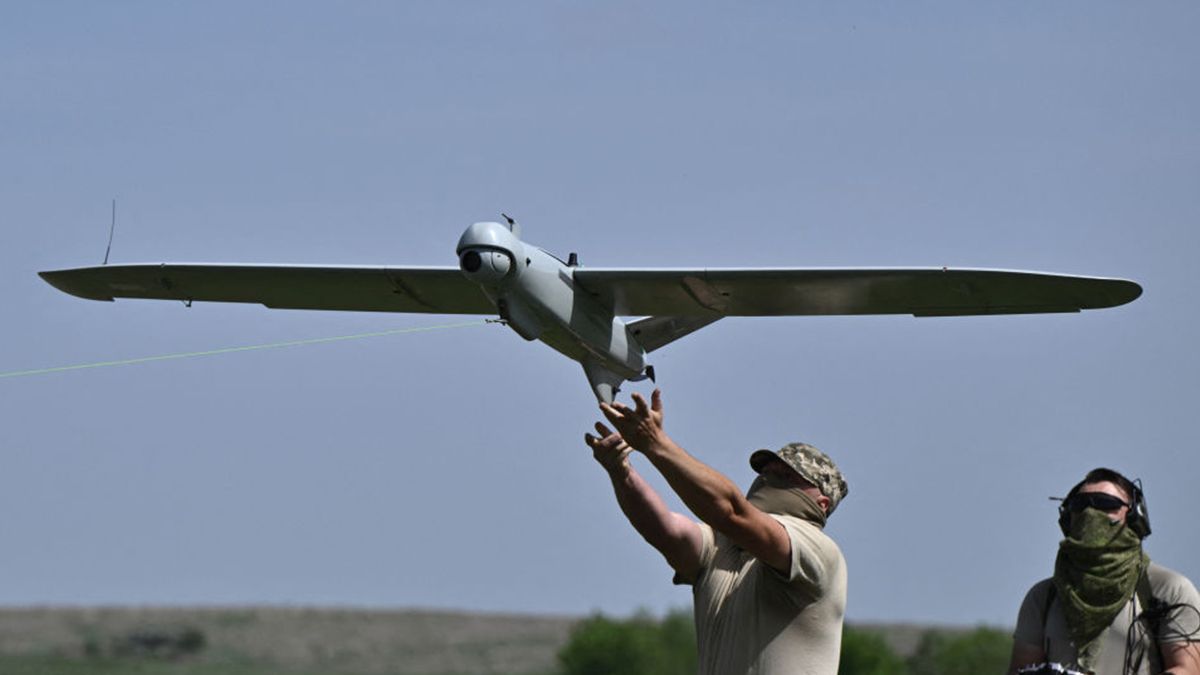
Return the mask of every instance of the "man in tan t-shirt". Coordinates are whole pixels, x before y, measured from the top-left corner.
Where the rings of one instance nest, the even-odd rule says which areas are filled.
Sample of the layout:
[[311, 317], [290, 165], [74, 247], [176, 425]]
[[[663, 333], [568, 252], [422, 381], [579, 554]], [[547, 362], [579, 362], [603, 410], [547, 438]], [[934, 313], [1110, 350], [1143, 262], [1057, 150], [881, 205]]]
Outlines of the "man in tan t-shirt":
[[[775, 452], [762, 449], [751, 454], [750, 463], [758, 475], [746, 496], [729, 479], [690, 455], [664, 433], [661, 394], [655, 389], [650, 404], [634, 392], [634, 409], [620, 403], [600, 404], [604, 415], [617, 431], [597, 422], [599, 436], [585, 435], [585, 441], [608, 472], [620, 507], [635, 529], [662, 554], [675, 571], [675, 583], [692, 584], [701, 675], [833, 675], [837, 674], [847, 585], [846, 564], [838, 546], [822, 531], [826, 520], [847, 493], [847, 485], [839, 470], [825, 454], [806, 444], [792, 443]], [[628, 458], [633, 449], [643, 454], [702, 523], [667, 509], [659, 495], [633, 470]]]
[[1068, 493], [1059, 509], [1059, 525], [1064, 535], [1055, 564], [1055, 575], [1032, 586], [1019, 612], [1009, 673], [1093, 673], [1097, 675], [1200, 675], [1200, 595], [1187, 577], [1152, 562], [1142, 548], [1142, 540], [1151, 533], [1142, 488], [1112, 469], [1099, 468], [1092, 471]]

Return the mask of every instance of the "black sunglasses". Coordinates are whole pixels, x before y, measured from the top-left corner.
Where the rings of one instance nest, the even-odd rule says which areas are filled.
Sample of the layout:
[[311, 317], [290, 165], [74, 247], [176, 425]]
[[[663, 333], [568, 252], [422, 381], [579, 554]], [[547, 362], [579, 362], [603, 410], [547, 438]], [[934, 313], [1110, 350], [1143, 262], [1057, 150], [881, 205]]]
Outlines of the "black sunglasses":
[[1111, 512], [1116, 511], [1123, 507], [1131, 506], [1119, 498], [1109, 494], [1100, 492], [1076, 493], [1064, 502], [1064, 506], [1072, 512], [1080, 512], [1085, 508], [1090, 507], [1105, 512]]

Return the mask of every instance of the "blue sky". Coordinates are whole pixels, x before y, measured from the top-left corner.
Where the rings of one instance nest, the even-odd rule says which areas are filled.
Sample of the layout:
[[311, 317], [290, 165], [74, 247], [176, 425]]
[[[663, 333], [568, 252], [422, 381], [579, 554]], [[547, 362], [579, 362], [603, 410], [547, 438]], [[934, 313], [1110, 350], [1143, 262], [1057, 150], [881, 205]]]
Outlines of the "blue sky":
[[[1200, 578], [1200, 543], [1195, 537], [1197, 318], [1200, 182], [1199, 9], [1192, 3], [750, 3], [35, 3], [0, 7], [0, 300], [5, 308], [0, 372], [450, 323], [463, 317], [274, 311], [260, 307], [76, 300], [45, 285], [35, 272], [101, 262], [112, 197], [119, 201], [112, 262], [208, 261], [325, 264], [455, 265], [454, 244], [470, 222], [516, 215], [527, 239], [560, 256], [576, 250], [585, 266], [940, 266], [1012, 268], [1135, 279], [1146, 294], [1128, 307], [1071, 315], [937, 319], [881, 317], [727, 319], [654, 354], [671, 434], [698, 457], [748, 486], [750, 451], [804, 439], [841, 463], [852, 490], [829, 526], [851, 565], [849, 619], [1011, 624], [1027, 586], [1050, 573], [1058, 535], [1053, 502], [1088, 469], [1106, 464], [1144, 479], [1154, 531], [1146, 547], [1158, 562]], [[474, 326], [337, 343], [0, 380], [0, 535], [6, 543], [0, 604], [278, 604], [428, 607], [559, 613], [659, 611], [691, 602], [658, 557], [625, 524], [581, 438], [599, 414], [578, 365], [499, 326]]]

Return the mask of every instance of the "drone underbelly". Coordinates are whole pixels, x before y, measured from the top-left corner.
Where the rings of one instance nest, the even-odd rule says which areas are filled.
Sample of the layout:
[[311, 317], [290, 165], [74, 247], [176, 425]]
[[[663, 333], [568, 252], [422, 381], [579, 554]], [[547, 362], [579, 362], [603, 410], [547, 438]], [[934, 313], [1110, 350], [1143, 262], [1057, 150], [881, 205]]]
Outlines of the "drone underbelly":
[[643, 352], [635, 345], [631, 347], [626, 340], [620, 338], [627, 337], [623, 324], [614, 321], [613, 331], [617, 339], [609, 339], [602, 342], [592, 336], [592, 341], [563, 325], [548, 327], [539, 338], [543, 342], [565, 356], [580, 362], [589, 361], [604, 363], [615, 372], [627, 377], [637, 377], [645, 367]]
[[577, 337], [561, 326], [555, 326], [545, 330], [539, 338], [543, 342], [555, 350], [567, 357], [577, 361], [581, 361], [588, 357], [591, 353]]

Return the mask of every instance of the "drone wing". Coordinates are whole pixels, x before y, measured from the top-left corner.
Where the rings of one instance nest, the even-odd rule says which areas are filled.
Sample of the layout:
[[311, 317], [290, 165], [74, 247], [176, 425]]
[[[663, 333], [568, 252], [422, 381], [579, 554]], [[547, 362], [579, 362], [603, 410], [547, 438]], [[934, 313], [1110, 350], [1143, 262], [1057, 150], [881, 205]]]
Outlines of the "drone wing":
[[465, 278], [457, 267], [403, 267], [189, 264], [153, 264], [112, 265], [40, 272], [41, 277], [60, 290], [82, 298], [109, 301], [119, 298], [256, 303], [272, 308], [462, 314], [496, 314], [496, 309], [476, 284]]
[[746, 316], [911, 314], [915, 316], [939, 316], [1068, 312], [1117, 306], [1138, 298], [1143, 289], [1129, 280], [998, 270], [930, 268], [825, 269], [578, 269], [574, 270], [575, 285], [613, 308], [619, 316]]

